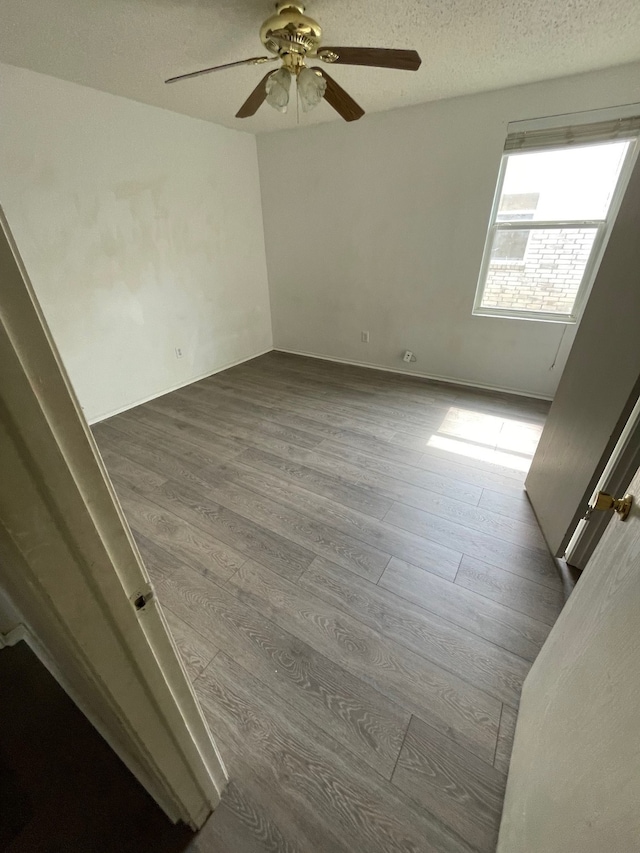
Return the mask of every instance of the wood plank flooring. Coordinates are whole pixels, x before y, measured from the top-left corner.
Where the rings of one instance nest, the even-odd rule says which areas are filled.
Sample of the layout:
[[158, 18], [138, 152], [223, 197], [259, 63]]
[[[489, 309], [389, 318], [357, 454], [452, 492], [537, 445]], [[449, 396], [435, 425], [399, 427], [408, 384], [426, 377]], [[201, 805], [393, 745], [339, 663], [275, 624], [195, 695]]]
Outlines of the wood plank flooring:
[[202, 853], [413, 851], [417, 853], [491, 853], [495, 847], [522, 682], [563, 605], [562, 587], [522, 487], [549, 406], [543, 402], [451, 386], [274, 352], [152, 401], [95, 426], [93, 431], [196, 691], [218, 741], [232, 780], [221, 805], [188, 849]]

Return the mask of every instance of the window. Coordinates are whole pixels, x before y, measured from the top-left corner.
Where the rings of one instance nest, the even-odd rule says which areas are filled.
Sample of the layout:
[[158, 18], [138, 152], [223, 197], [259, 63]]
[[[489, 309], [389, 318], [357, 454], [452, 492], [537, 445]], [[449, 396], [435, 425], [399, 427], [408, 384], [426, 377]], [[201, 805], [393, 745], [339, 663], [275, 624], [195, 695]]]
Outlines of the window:
[[515, 133], [508, 136], [502, 161], [474, 306], [474, 314], [533, 319], [569, 323], [575, 322], [584, 303], [633, 163], [640, 125], [640, 119], [624, 119], [577, 127]]
[[[497, 214], [497, 221], [519, 221], [533, 219], [540, 193], [515, 193], [511, 194], [503, 192], [501, 196]], [[500, 230], [496, 232], [492, 250], [492, 260], [497, 261], [523, 261], [527, 246], [530, 232], [526, 230]]]

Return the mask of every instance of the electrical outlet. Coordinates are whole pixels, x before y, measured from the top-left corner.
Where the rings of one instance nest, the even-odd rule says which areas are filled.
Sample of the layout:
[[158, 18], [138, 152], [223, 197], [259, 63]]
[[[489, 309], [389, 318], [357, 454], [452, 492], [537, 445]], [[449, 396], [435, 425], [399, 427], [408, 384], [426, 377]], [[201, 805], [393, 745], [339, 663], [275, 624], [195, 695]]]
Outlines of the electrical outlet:
[[369, 331], [362, 331], [361, 334], [361, 342], [365, 343], [369, 343]]
[[416, 360], [412, 351], [407, 350], [404, 354], [403, 359], [403, 361], [408, 363], [412, 362]]
[[181, 359], [183, 357], [183, 353], [182, 348], [176, 346], [175, 351], [175, 355], [177, 359]]

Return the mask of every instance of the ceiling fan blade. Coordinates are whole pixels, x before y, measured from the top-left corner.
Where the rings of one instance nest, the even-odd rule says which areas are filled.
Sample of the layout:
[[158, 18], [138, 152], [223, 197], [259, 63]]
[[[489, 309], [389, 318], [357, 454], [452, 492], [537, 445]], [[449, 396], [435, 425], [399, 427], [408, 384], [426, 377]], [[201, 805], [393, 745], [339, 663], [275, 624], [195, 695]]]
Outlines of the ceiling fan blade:
[[173, 77], [165, 80], [167, 84], [203, 75], [228, 68], [250, 64], [261, 64], [268, 62], [276, 61], [279, 57], [254, 57], [243, 60], [207, 68]]
[[322, 46], [318, 51], [318, 57], [323, 61], [332, 63], [415, 71], [421, 66], [421, 59], [416, 50], [391, 49], [364, 47], [334, 47]]
[[324, 96], [325, 100], [339, 113], [344, 120], [349, 121], [359, 120], [366, 113], [346, 91], [321, 68], [315, 66], [313, 70], [319, 72], [324, 78], [327, 84]]
[[246, 118], [254, 115], [265, 100], [266, 98], [266, 82], [269, 76], [274, 72], [270, 71], [263, 77], [236, 114], [236, 118]]

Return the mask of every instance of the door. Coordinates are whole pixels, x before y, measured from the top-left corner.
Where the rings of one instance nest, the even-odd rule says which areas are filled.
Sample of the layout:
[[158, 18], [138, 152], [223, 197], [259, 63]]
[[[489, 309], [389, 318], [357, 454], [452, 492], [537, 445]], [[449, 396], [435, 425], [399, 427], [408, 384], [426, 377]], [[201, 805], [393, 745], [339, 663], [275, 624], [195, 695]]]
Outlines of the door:
[[640, 850], [640, 634], [640, 469], [628, 490], [636, 497], [626, 522], [613, 516], [582, 576], [525, 681], [513, 750], [497, 853], [629, 853]]
[[585, 513], [589, 499], [622, 431], [640, 391], [640, 247], [640, 158], [635, 165], [556, 394], [525, 484], [543, 533], [552, 553], [561, 556], [581, 517]]

